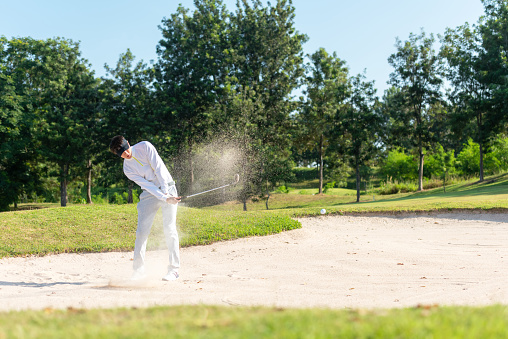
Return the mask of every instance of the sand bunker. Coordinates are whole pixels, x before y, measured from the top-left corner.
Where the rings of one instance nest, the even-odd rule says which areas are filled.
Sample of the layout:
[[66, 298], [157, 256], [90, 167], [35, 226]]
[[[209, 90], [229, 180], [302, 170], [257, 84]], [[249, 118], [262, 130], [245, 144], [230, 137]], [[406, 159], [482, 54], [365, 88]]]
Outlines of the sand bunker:
[[8, 258], [0, 260], [0, 310], [14, 310], [75, 307], [83, 308], [138, 307], [187, 304], [254, 305], [285, 307], [368, 308], [387, 308], [426, 305], [485, 305], [499, 303], [508, 304], [508, 214], [423, 214], [411, 216], [325, 216], [300, 219], [304, 228], [270, 236], [248, 238], [182, 249], [180, 279], [175, 282], [162, 282], [167, 262], [166, 251], [152, 251], [147, 253], [149, 277], [139, 282], [130, 281], [132, 253], [66, 254], [24, 258]]

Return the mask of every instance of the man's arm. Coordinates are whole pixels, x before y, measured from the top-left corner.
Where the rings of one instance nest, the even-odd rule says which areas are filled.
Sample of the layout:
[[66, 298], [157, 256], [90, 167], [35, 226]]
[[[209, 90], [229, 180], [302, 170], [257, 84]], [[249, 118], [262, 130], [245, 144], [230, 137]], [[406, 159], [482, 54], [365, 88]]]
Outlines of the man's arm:
[[164, 193], [168, 193], [173, 196], [177, 196], [176, 187], [170, 187], [175, 185], [173, 180], [166, 166], [162, 160], [154, 146], [150, 143], [146, 141], [147, 149], [147, 159], [157, 178], [161, 187], [161, 191]]
[[129, 179], [133, 181], [137, 184], [144, 190], [148, 191], [148, 192], [156, 197], [160, 200], [166, 201], [168, 197], [168, 195], [164, 194], [157, 186], [143, 177], [133, 171], [127, 167], [124, 166], [124, 173], [127, 177]]

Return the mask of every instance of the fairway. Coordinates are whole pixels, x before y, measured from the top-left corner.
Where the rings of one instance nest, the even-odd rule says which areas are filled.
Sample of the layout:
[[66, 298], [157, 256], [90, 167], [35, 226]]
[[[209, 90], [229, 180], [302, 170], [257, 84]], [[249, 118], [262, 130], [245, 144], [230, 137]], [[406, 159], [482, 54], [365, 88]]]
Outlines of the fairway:
[[508, 304], [508, 295], [505, 284], [508, 279], [508, 216], [499, 213], [441, 214], [427, 214], [392, 216], [324, 216], [300, 219], [304, 228], [269, 236], [247, 238], [182, 249], [181, 279], [170, 283], [161, 281], [167, 260], [165, 251], [149, 251], [146, 258], [151, 265], [148, 279], [134, 283], [129, 281], [132, 252], [50, 255], [45, 257], [5, 258], [0, 260], [2, 275], [0, 283], [0, 310], [44, 309], [49, 308], [105, 308], [121, 306], [142, 307], [157, 305], [202, 304], [227, 305], [260, 305], [284, 307], [371, 308], [393, 308], [420, 305], [471, 305]]

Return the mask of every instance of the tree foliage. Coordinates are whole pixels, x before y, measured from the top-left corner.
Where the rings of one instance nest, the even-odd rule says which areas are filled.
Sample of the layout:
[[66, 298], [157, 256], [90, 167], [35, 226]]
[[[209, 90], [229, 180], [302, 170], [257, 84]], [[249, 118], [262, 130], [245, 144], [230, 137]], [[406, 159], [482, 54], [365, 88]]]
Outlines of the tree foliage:
[[376, 109], [378, 99], [375, 95], [376, 91], [373, 82], [365, 81], [365, 75], [360, 74], [350, 79], [351, 86], [346, 107], [338, 116], [339, 124], [339, 133], [345, 140], [343, 143], [343, 153], [346, 154], [350, 164], [355, 169], [356, 178], [357, 202], [360, 202], [361, 167], [366, 165], [368, 161], [374, 157], [380, 147], [381, 131], [385, 124], [385, 120], [380, 111]]
[[306, 99], [302, 104], [302, 108], [297, 121], [300, 136], [298, 146], [302, 150], [316, 151], [317, 157], [315, 160], [319, 167], [319, 193], [323, 193], [324, 165], [324, 161], [328, 147], [332, 144], [341, 142], [339, 137], [340, 133], [337, 128], [338, 115], [340, 111], [345, 109], [345, 105], [347, 93], [349, 87], [348, 70], [345, 62], [337, 57], [336, 53], [329, 54], [322, 48], [309, 56], [311, 62], [307, 65], [309, 74], [306, 78]]
[[411, 33], [408, 40], [403, 42], [397, 38], [396, 45], [397, 51], [389, 57], [388, 62], [394, 67], [394, 71], [390, 75], [390, 84], [400, 90], [397, 94], [398, 106], [404, 108], [391, 111], [393, 121], [400, 126], [405, 128], [406, 132], [403, 136], [407, 142], [412, 143], [416, 149], [419, 157], [419, 190], [423, 190], [423, 175], [425, 148], [430, 146], [435, 140], [433, 133], [434, 113], [433, 107], [441, 98], [440, 89], [442, 82], [441, 76], [442, 68], [442, 63], [440, 58], [433, 48], [435, 39], [433, 34], [427, 36], [423, 30], [419, 35]]

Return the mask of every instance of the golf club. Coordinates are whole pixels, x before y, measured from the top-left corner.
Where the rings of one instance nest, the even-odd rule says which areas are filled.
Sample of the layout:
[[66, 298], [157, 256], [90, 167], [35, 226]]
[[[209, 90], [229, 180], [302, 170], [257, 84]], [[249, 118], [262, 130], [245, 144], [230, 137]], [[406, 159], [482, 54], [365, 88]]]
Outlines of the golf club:
[[239, 174], [235, 174], [234, 179], [234, 180], [232, 183], [228, 184], [215, 188], [204, 191], [197, 193], [185, 196], [184, 196], [180, 199], [182, 200], [195, 196], [210, 192], [223, 188], [237, 184], [239, 181]]

